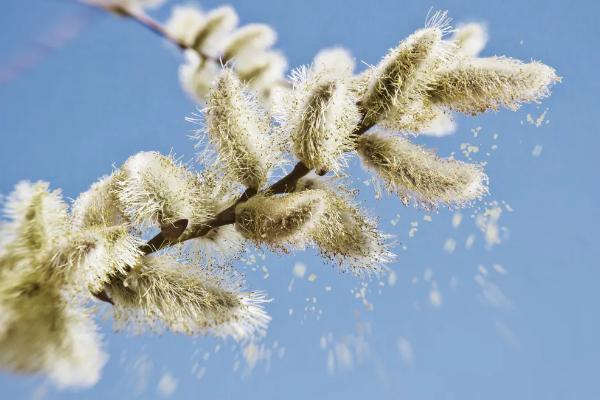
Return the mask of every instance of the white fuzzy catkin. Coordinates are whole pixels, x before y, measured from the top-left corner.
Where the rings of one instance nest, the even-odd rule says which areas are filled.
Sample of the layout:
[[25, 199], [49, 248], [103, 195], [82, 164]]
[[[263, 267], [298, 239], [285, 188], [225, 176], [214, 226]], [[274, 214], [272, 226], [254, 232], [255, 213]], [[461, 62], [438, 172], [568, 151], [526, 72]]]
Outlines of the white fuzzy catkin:
[[165, 156], [155, 152], [141, 152], [126, 160], [116, 178], [115, 191], [124, 212], [131, 221], [145, 226], [155, 224], [161, 227], [171, 224], [178, 220], [184, 219], [188, 220], [188, 226], [200, 223], [211, 217], [207, 204], [209, 201], [201, 189], [196, 175], [178, 163], [170, 156]]
[[203, 54], [216, 57], [222, 49], [226, 37], [235, 27], [238, 21], [238, 17], [234, 9], [229, 6], [224, 6], [211, 10], [205, 14], [200, 10], [193, 6], [175, 6], [171, 16], [165, 25], [165, 30], [169, 35], [185, 45]]
[[188, 46], [192, 45], [197, 34], [204, 24], [205, 14], [197, 7], [191, 5], [173, 6], [171, 15], [164, 25], [165, 30], [169, 36]]
[[339, 73], [336, 79], [332, 79], [333, 74], [326, 70], [316, 73], [305, 66], [292, 73], [292, 79], [293, 89], [286, 100], [280, 102], [275, 112], [283, 135], [292, 139], [292, 150], [298, 159], [311, 169], [338, 171], [345, 165], [344, 154], [352, 150], [354, 146], [354, 140], [352, 134], [360, 119], [360, 114], [356, 105], [357, 98], [350, 88], [350, 80], [351, 72], [346, 69], [345, 74]]
[[211, 10], [207, 13], [202, 25], [197, 32], [191, 45], [192, 48], [206, 54], [214, 57], [219, 56], [223, 48], [227, 35], [234, 29], [238, 22], [238, 17], [234, 9], [229, 6], [222, 6]]
[[252, 57], [257, 53], [264, 51], [271, 47], [275, 42], [277, 38], [276, 32], [269, 26], [265, 24], [248, 24], [236, 30], [227, 38], [222, 57], [222, 62], [225, 63], [234, 58]]
[[240, 81], [234, 71], [226, 67], [222, 72], [210, 94], [205, 112], [206, 124], [206, 134], [218, 153], [218, 161], [223, 164], [230, 178], [241, 183], [249, 188], [258, 189], [266, 182], [269, 172], [279, 158], [278, 144], [273, 144], [273, 136], [270, 131], [270, 120], [255, 98], [251, 95]]
[[480, 165], [464, 163], [460, 161], [443, 159], [417, 145], [411, 143], [402, 137], [379, 133], [374, 133], [361, 136], [358, 141], [358, 152], [364, 164], [377, 175], [381, 178], [389, 191], [397, 193], [401, 200], [407, 205], [413, 199], [417, 204], [427, 207], [433, 207], [439, 204], [461, 206], [481, 197], [487, 193], [487, 178]]
[[231, 336], [237, 340], [247, 339], [264, 333], [270, 318], [261, 306], [266, 301], [263, 295], [259, 293], [240, 292], [240, 283], [225, 276], [217, 270], [201, 271], [197, 267], [184, 264], [169, 256], [146, 256], [138, 266], [130, 273], [125, 281], [115, 282], [107, 288], [114, 303], [115, 319], [118, 328], [130, 326], [138, 330], [151, 329], [157, 331], [167, 328], [175, 332], [196, 335], [209, 333], [219, 336]]
[[280, 52], [272, 51], [268, 51], [260, 53], [254, 54], [253, 57], [246, 57], [236, 60], [235, 66], [239, 75], [240, 79], [261, 96], [265, 100], [269, 100], [272, 94], [272, 90], [280, 85], [284, 80], [284, 75], [288, 65], [286, 58]]
[[86, 311], [77, 305], [76, 297], [68, 293], [72, 267], [56, 262], [56, 247], [68, 234], [69, 227], [66, 206], [57, 191], [49, 192], [47, 183], [41, 182], [35, 183], [21, 182], [9, 197], [4, 210], [8, 221], [2, 223], [0, 230], [0, 309], [2, 313], [2, 327], [0, 331], [0, 368], [16, 373], [46, 373], [58, 386], [91, 386], [98, 380], [101, 368], [105, 361], [94, 325]]
[[78, 229], [83, 229], [97, 227], [105, 227], [117, 225], [124, 222], [124, 217], [119, 208], [118, 200], [114, 192], [115, 174], [103, 177], [91, 186], [89, 190], [80, 194], [74, 202], [71, 211], [71, 218], [73, 226]]
[[3, 311], [10, 310], [10, 318], [0, 335], [0, 368], [15, 373], [44, 373], [59, 387], [87, 387], [92, 386], [99, 381], [101, 370], [107, 359], [101, 348], [101, 341], [91, 317], [85, 309], [74, 304], [74, 297], [61, 293], [61, 288], [46, 282], [44, 274], [30, 270], [21, 270], [2, 275], [2, 283], [0, 283], [0, 297]]
[[236, 230], [234, 225], [225, 225], [210, 230], [207, 234], [193, 240], [188, 241], [186, 251], [193, 257], [195, 257], [207, 265], [223, 265], [228, 263], [233, 259], [238, 257], [244, 249], [245, 242], [245, 238]]
[[100, 380], [102, 369], [108, 360], [108, 356], [102, 349], [102, 339], [94, 322], [90, 311], [74, 304], [73, 298], [69, 298], [63, 311], [65, 316], [66, 324], [62, 342], [60, 347], [54, 348], [49, 352], [51, 359], [47, 364], [46, 370], [51, 380], [60, 388], [69, 387], [73, 388], [90, 387], [95, 385]]
[[179, 67], [179, 76], [182, 87], [193, 99], [200, 103], [204, 103], [212, 87], [215, 80], [218, 76], [220, 72], [220, 67], [215, 63], [201, 58], [195, 50], [186, 50], [185, 53], [186, 62]]
[[436, 114], [429, 106], [426, 95], [430, 84], [435, 79], [437, 70], [447, 57], [447, 45], [442, 39], [447, 27], [443, 21], [438, 24], [417, 31], [389, 52], [370, 74], [366, 92], [361, 100], [361, 107], [365, 115], [365, 121], [370, 124], [380, 124], [391, 129], [406, 131], [420, 131]]
[[450, 39], [454, 46], [453, 53], [459, 56], [468, 57], [477, 57], [485, 47], [488, 40], [488, 35], [486, 27], [484, 24], [472, 22], [458, 25]]
[[144, 242], [130, 235], [128, 227], [124, 226], [101, 227], [91, 228], [78, 232], [66, 237], [62, 244], [57, 248], [54, 258], [54, 263], [64, 266], [65, 269], [69, 268], [73, 269], [71, 279], [76, 285], [93, 293], [99, 292], [109, 282], [112, 277], [125, 274], [131, 266], [136, 264], [142, 255], [139, 248]]
[[32, 183], [24, 181], [16, 185], [14, 190], [8, 197], [4, 206], [4, 214], [7, 220], [0, 223], [0, 270], [13, 268], [12, 262], [47, 252], [61, 239], [68, 234], [69, 226], [66, 203], [63, 202], [60, 191], [48, 191], [49, 184], [45, 182]]
[[[384, 265], [392, 261], [395, 255], [389, 251], [388, 237], [379, 231], [375, 220], [366, 215], [345, 196], [329, 190], [324, 197], [325, 207], [324, 212], [310, 232], [310, 237], [312, 241], [318, 248], [323, 257], [338, 265], [342, 270], [351, 272], [357, 275], [367, 275], [380, 272], [384, 269]], [[306, 186], [306, 182], [299, 187]]]
[[312, 69], [315, 74], [326, 74], [331, 78], [337, 78], [341, 76], [347, 76], [349, 73], [351, 76], [355, 68], [355, 61], [350, 52], [344, 48], [338, 47], [323, 49], [313, 58]]
[[433, 102], [451, 109], [473, 115], [490, 110], [497, 110], [501, 105], [515, 111], [522, 103], [538, 101], [550, 94], [550, 86], [561, 80], [557, 76], [554, 69], [539, 62], [524, 63], [518, 60], [501, 57], [489, 57], [491, 58], [464, 59], [442, 71], [430, 89], [430, 97]]
[[307, 191], [271, 196], [257, 195], [236, 207], [236, 229], [246, 238], [258, 244], [265, 244], [275, 249], [284, 249], [288, 246], [299, 247], [304, 247], [310, 233], [318, 222], [324, 211], [324, 198], [326, 192], [318, 190]]

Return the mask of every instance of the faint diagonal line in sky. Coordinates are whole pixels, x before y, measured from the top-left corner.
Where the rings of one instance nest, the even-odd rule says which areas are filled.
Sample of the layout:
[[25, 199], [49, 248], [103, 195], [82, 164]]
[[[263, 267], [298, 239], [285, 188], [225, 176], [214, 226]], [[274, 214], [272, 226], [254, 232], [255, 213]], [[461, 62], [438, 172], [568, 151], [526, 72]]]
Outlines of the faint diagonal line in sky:
[[53, 24], [48, 30], [34, 38], [18, 52], [9, 58], [7, 62], [0, 65], [0, 85], [5, 84], [17, 78], [40, 63], [54, 51], [59, 49], [77, 36], [83, 29], [101, 15], [90, 9], [81, 9], [64, 17]]

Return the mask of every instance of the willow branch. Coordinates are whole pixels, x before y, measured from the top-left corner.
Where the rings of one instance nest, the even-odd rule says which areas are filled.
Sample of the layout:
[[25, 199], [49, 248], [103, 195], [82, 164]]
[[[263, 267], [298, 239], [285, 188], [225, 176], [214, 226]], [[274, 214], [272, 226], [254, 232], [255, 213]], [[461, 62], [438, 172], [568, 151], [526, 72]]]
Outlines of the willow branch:
[[79, 3], [105, 11], [111, 14], [120, 16], [121, 17], [131, 19], [151, 32], [165, 39], [182, 50], [191, 49], [195, 50], [202, 58], [215, 62], [220, 62], [220, 58], [211, 56], [202, 52], [198, 49], [192, 47], [172, 36], [167, 32], [163, 25], [142, 11], [132, 10], [124, 6], [117, 4], [111, 4], [101, 0], [77, 0]]

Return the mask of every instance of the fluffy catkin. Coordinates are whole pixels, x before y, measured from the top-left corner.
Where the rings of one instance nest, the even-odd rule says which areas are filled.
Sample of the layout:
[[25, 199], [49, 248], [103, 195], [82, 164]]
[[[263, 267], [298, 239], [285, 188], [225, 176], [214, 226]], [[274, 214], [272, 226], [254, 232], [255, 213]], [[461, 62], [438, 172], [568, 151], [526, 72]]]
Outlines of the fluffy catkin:
[[201, 58], [195, 50], [186, 50], [185, 53], [186, 62], [179, 67], [179, 79], [184, 90], [195, 100], [200, 103], [204, 103], [212, 87], [215, 80], [218, 76], [220, 72], [220, 67], [215, 63]]
[[204, 264], [211, 266], [225, 265], [229, 263], [240, 255], [244, 249], [246, 240], [236, 229], [234, 225], [226, 225], [209, 230], [207, 234], [193, 240], [187, 242], [186, 251], [194, 258], [200, 260]]
[[453, 45], [453, 54], [463, 57], [476, 57], [484, 48], [488, 40], [488, 35], [486, 27], [483, 23], [472, 23], [462, 24], [457, 26], [455, 31], [450, 39]]
[[238, 340], [245, 339], [264, 333], [270, 318], [260, 305], [266, 301], [263, 294], [240, 292], [238, 282], [228, 283], [228, 279], [217, 271], [202, 271], [195, 267], [180, 263], [172, 257], [162, 256], [146, 256], [138, 266], [122, 281], [117, 279], [107, 288], [114, 303], [115, 319], [117, 325], [120, 329], [129, 325], [138, 330], [147, 328], [159, 331], [166, 328], [175, 332], [194, 335], [210, 333], [219, 336], [231, 336]]
[[293, 89], [286, 100], [280, 103], [276, 109], [276, 114], [283, 136], [291, 138], [292, 142], [292, 149], [297, 158], [311, 169], [337, 171], [345, 165], [344, 154], [352, 150], [354, 146], [354, 140], [352, 134], [360, 119], [360, 114], [356, 105], [357, 98], [350, 88], [351, 71], [347, 70], [343, 73], [338, 73], [336, 78], [332, 78], [332, 71], [322, 70], [318, 73], [304, 67], [293, 72], [292, 77]]
[[208, 55], [214, 56], [218, 56], [222, 50], [226, 36], [234, 29], [238, 22], [238, 17], [234, 9], [229, 6], [222, 6], [211, 10], [207, 13], [202, 25], [195, 35], [191, 48]]
[[0, 368], [15, 373], [44, 373], [59, 387], [91, 387], [99, 380], [102, 367], [108, 359], [101, 349], [101, 342], [92, 319], [85, 309], [75, 304], [74, 297], [63, 292], [62, 288], [48, 282], [45, 275], [25, 267], [18, 271], [11, 271], [7, 274], [2, 274], [2, 281], [0, 285], [0, 299], [3, 311], [8, 310], [11, 315], [0, 333]]
[[441, 204], [460, 206], [478, 198], [487, 193], [487, 177], [479, 165], [464, 163], [460, 161], [443, 159], [417, 145], [413, 144], [401, 137], [377, 133], [360, 136], [358, 143], [358, 152], [365, 166], [381, 178], [389, 191], [397, 193], [401, 200], [407, 205], [413, 199], [420, 205], [427, 207], [431, 207]]
[[225, 38], [235, 27], [238, 21], [238, 17], [234, 9], [229, 6], [223, 6], [214, 9], [205, 14], [197, 8], [193, 6], [178, 6], [173, 9], [171, 16], [167, 22], [165, 28], [168, 34], [190, 48], [202, 54], [212, 56], [218, 56], [222, 49]]
[[537, 101], [549, 95], [551, 85], [559, 81], [554, 69], [539, 62], [524, 63], [514, 59], [499, 57], [464, 59], [441, 72], [429, 90], [430, 99], [435, 103], [458, 111], [473, 115], [490, 110], [497, 110], [501, 105], [515, 111], [522, 103]]
[[79, 195], [73, 204], [71, 212], [71, 219], [73, 226], [77, 229], [84, 229], [98, 227], [105, 227], [117, 225], [123, 223], [125, 219], [120, 210], [118, 200], [114, 192], [115, 174], [103, 177], [91, 186], [89, 190]]
[[258, 244], [266, 244], [273, 248], [284, 248], [288, 245], [299, 247], [303, 247], [307, 239], [307, 234], [315, 227], [324, 210], [323, 196], [327, 193], [317, 190], [270, 196], [258, 195], [236, 206], [236, 229], [246, 238]]
[[419, 30], [405, 40], [396, 48], [391, 50], [369, 75], [366, 91], [361, 100], [360, 105], [366, 121], [370, 124], [380, 124], [391, 129], [409, 131], [418, 131], [434, 117], [435, 113], [428, 104], [426, 94], [430, 84], [435, 78], [438, 67], [446, 59], [447, 47], [442, 38], [446, 29], [444, 24]]
[[195, 6], [189, 5], [182, 6], [173, 6], [171, 14], [165, 25], [165, 29], [169, 36], [188, 46], [192, 45], [197, 34], [204, 24], [205, 16], [203, 12]]
[[351, 75], [355, 68], [355, 61], [350, 52], [344, 48], [338, 47], [323, 49], [313, 59], [312, 69], [315, 74], [325, 74], [332, 78], [338, 78], [340, 75], [343, 76]]
[[270, 122], [268, 117], [259, 105], [256, 99], [247, 91], [234, 72], [226, 67], [222, 72], [210, 94], [205, 114], [206, 122], [206, 134], [218, 153], [218, 162], [222, 163], [231, 179], [241, 183], [249, 188], [258, 189], [266, 182], [269, 172], [277, 161], [279, 153], [270, 131]]
[[[59, 191], [49, 191], [49, 184], [45, 182], [22, 182], [16, 185], [15, 189], [7, 199], [4, 208], [4, 215], [7, 220], [0, 223], [0, 271], [16, 268], [16, 264], [28, 259], [35, 259], [49, 251], [69, 232], [69, 224], [66, 205], [63, 201]], [[36, 268], [33, 261], [31, 268]]]
[[[325, 204], [323, 213], [309, 233], [310, 239], [318, 248], [322, 256], [336, 264], [344, 270], [348, 270], [357, 275], [365, 275], [380, 272], [385, 264], [391, 262], [395, 256], [388, 250], [387, 237], [377, 229], [376, 221], [366, 215], [345, 196], [328, 190], [323, 198]], [[299, 187], [307, 187], [304, 183]]]
[[271, 98], [273, 89], [280, 87], [284, 79], [284, 75], [288, 65], [287, 61], [284, 55], [277, 51], [265, 51], [265, 52], [253, 54], [253, 57], [243, 57], [236, 60], [235, 65], [240, 79], [257, 93], [265, 103], [269, 103]]
[[224, 64], [235, 57], [252, 57], [257, 53], [266, 50], [274, 44], [277, 38], [275, 31], [269, 26], [265, 24], [248, 24], [238, 29], [229, 36], [223, 53], [222, 60]]
[[174, 160], [171, 156], [164, 156], [156, 152], [141, 152], [127, 159], [116, 177], [115, 192], [123, 211], [131, 221], [143, 225], [156, 224], [162, 228], [178, 220], [184, 219], [188, 220], [188, 225], [200, 223], [207, 220], [211, 215], [208, 205], [209, 201], [198, 182], [197, 176]]
[[0, 306], [2, 325], [0, 329], [0, 368], [16, 373], [46, 373], [60, 386], [91, 386], [98, 380], [101, 368], [105, 361], [93, 323], [84, 310], [78, 306], [74, 295], [66, 295], [72, 272], [71, 266], [56, 262], [56, 247], [68, 234], [69, 227], [66, 206], [57, 191], [49, 192], [47, 183], [41, 182], [35, 183], [21, 182], [9, 197], [4, 212], [8, 220], [2, 223], [0, 230]]
[[73, 233], [65, 238], [57, 248], [54, 257], [54, 264], [73, 269], [71, 279], [75, 285], [88, 290], [93, 293], [100, 291], [109, 282], [112, 277], [126, 273], [129, 267], [136, 264], [141, 256], [139, 248], [144, 242], [130, 235], [128, 227], [122, 224], [122, 226], [102, 227], [91, 228]]

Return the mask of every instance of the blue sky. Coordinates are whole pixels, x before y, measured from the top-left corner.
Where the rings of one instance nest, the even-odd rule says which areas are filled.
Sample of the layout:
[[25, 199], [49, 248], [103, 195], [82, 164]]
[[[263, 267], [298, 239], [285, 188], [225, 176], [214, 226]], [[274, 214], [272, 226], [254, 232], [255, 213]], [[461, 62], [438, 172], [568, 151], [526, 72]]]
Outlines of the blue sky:
[[[350, 169], [365, 205], [381, 216], [381, 228], [397, 236], [399, 258], [392, 266], [397, 277], [395, 285], [370, 281], [365, 291], [370, 310], [359, 297], [362, 282], [321, 262], [311, 251], [284, 256], [267, 255], [256, 272], [240, 263], [236, 265], [247, 273], [249, 288], [266, 290], [274, 300], [267, 308], [273, 318], [267, 338], [260, 345], [267, 357], [250, 370], [239, 348], [232, 341], [176, 336], [136, 336], [112, 333], [110, 322], [99, 318], [111, 358], [97, 387], [79, 392], [57, 392], [40, 379], [0, 374], [0, 389], [4, 398], [71, 398], [75, 399], [162, 398], [157, 384], [168, 375], [175, 384], [172, 399], [279, 399], [334, 398], [357, 399], [600, 399], [598, 297], [600, 248], [596, 239], [599, 221], [597, 152], [600, 145], [597, 113], [600, 81], [597, 77], [600, 5], [594, 1], [506, 0], [502, 2], [460, 1], [252, 1], [231, 1], [243, 22], [265, 22], [279, 31], [278, 47], [286, 54], [292, 67], [308, 63], [319, 49], [337, 44], [346, 47], [359, 59], [372, 64], [400, 40], [422, 25], [429, 8], [447, 9], [455, 21], [482, 21], [488, 24], [491, 40], [483, 54], [540, 60], [556, 68], [563, 81], [543, 104], [471, 118], [458, 117], [459, 132], [448, 138], [416, 138], [444, 155], [461, 155], [460, 145], [467, 142], [480, 148], [471, 158], [487, 162], [491, 195], [472, 209], [462, 210], [463, 221], [456, 229], [452, 225], [453, 211], [433, 213], [402, 206], [394, 197], [377, 200], [362, 182], [368, 177], [356, 161]], [[178, 51], [133, 23], [97, 14], [78, 36], [28, 72], [0, 86], [0, 193], [7, 194], [19, 180], [47, 180], [71, 199], [132, 154], [142, 150], [174, 151], [190, 160], [194, 154], [193, 144], [187, 136], [192, 128], [184, 119], [196, 109], [179, 87], [176, 71], [182, 58]], [[1, 14], [0, 67], [4, 65], [62, 18], [82, 10], [67, 0], [3, 0]], [[473, 217], [489, 207], [496, 200], [503, 211], [498, 222], [504, 241], [488, 249]], [[290, 292], [293, 265], [302, 261], [317, 280], [296, 278]], [[527, 121], [527, 115], [537, 118], [548, 108], [544, 121], [539, 128]], [[448, 238], [457, 242], [453, 253], [443, 250]], [[439, 307], [430, 301], [432, 291], [441, 295]], [[201, 5], [208, 9], [223, 3], [206, 0]], [[465, 248], [468, 236], [475, 235], [473, 247]], [[168, 6], [154, 15], [166, 18]], [[336, 369], [327, 368], [330, 352]], [[541, 155], [531, 155], [537, 145]]]

